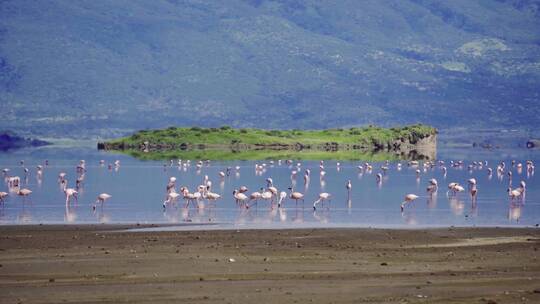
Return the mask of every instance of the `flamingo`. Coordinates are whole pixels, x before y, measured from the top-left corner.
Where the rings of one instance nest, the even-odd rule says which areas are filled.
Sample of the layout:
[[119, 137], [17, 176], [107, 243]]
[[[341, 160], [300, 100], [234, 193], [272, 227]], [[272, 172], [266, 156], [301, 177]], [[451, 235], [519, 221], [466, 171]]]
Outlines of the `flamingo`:
[[303, 203], [304, 201], [304, 194], [303, 194], [299, 192], [294, 192], [292, 188], [293, 187], [289, 187], [290, 192], [289, 196], [290, 198], [295, 200], [296, 204], [298, 203], [298, 200], [302, 200]]
[[4, 200], [8, 195], [8, 193], [6, 192], [0, 192], [0, 203], [2, 203], [2, 204], [6, 201]]
[[473, 199], [476, 198], [476, 197], [478, 193], [477, 185], [476, 184], [472, 184], [470, 187], [470, 191], [469, 189], [470, 194]]
[[189, 192], [188, 188], [184, 187], [183, 187], [180, 189], [185, 201], [186, 199], [186, 203], [184, 207], [185, 208], [189, 207], [189, 203], [195, 201], [197, 202], [197, 207], [199, 204], [199, 200], [201, 196], [201, 193], [198, 192], [192, 193]]
[[[256, 202], [253, 204], [257, 204], [259, 199], [261, 198], [261, 193], [262, 195], [263, 188], [261, 188], [260, 192], [254, 192], [250, 194], [249, 200], [250, 202], [254, 200]], [[246, 208], [248, 208], [250, 207], [247, 203], [246, 206]]]
[[93, 210], [96, 210], [96, 205], [99, 203], [101, 203], [102, 208], [106, 200], [107, 200], [112, 197], [112, 196], [106, 193], [102, 193], [100, 194], [99, 194], [93, 206]]
[[524, 196], [526, 189], [526, 182], [522, 180], [520, 183], [520, 190]]
[[176, 200], [180, 195], [180, 194], [174, 191], [167, 193], [167, 197], [163, 204], [163, 208], [165, 209], [167, 204], [173, 202], [177, 201]]
[[8, 185], [8, 188], [14, 188], [19, 187], [20, 183], [20, 177], [16, 176], [12, 176], [14, 177], [8, 177], [7, 181]]
[[285, 198], [287, 197], [287, 193], [285, 191], [281, 191], [283, 192], [280, 192], [278, 204], [278, 208], [281, 208], [282, 203]]
[[63, 190], [65, 194], [66, 198], [66, 205], [68, 204], [72, 197], [77, 201], [78, 199], [77, 194], [78, 196], [78, 192], [75, 189], [71, 188], [67, 188], [67, 181], [65, 185], [64, 183], [64, 188]]
[[166, 187], [166, 192], [169, 193], [174, 192], [175, 190], [175, 183], [170, 181], [169, 181]]
[[234, 190], [233, 193], [233, 197], [234, 197], [237, 204], [241, 203], [245, 204], [247, 202], [248, 198], [244, 193], [240, 192], [240, 190]]
[[248, 190], [249, 189], [245, 186], [241, 186], [238, 190], [239, 193], [246, 193]]
[[513, 190], [510, 186], [507, 191], [510, 198], [512, 202], [513, 201], [516, 199], [521, 198], [523, 193], [518, 189], [520, 188], [514, 189]]
[[290, 172], [292, 173], [291, 174], [290, 176], [291, 180], [297, 179], [296, 178], [297, 172], [298, 171], [294, 170]]
[[310, 178], [309, 174], [306, 173], [304, 176], [304, 185], [305, 185], [309, 184]]
[[28, 196], [32, 193], [32, 191], [26, 188], [22, 188], [24, 189], [20, 189], [17, 193], [18, 195], [23, 197], [23, 202], [25, 201]]
[[460, 192], [463, 192], [465, 190], [462, 186], [458, 184], [459, 185], [455, 185], [452, 190], [452, 191], [454, 195]]
[[468, 181], [469, 191], [471, 195], [471, 197], [475, 198], [477, 194], [478, 191], [477, 186], [477, 182], [475, 178], [470, 178]]
[[324, 201], [329, 200], [330, 200], [331, 196], [331, 194], [324, 192], [319, 194], [319, 198], [313, 203], [313, 209], [316, 210], [316, 205], [320, 203], [324, 204]]
[[82, 184], [84, 180], [84, 174], [81, 174], [76, 180], [76, 189], [78, 189], [82, 187]]
[[266, 179], [267, 183], [267, 188], [275, 197], [278, 193], [278, 189], [277, 188], [273, 186], [273, 182], [272, 178], [268, 178]]
[[66, 174], [65, 172], [60, 172], [58, 177], [58, 181], [61, 185], [64, 180], [65, 180]]
[[455, 182], [452, 182], [448, 184], [448, 188], [447, 195], [448, 197], [449, 192], [453, 192], [454, 195], [456, 192], [456, 187], [460, 186], [459, 183]]
[[274, 195], [273, 192], [268, 189], [267, 190], [262, 192], [260, 198], [266, 201], [270, 201], [270, 206], [273, 207], [273, 199]]
[[404, 201], [401, 204], [401, 212], [405, 211], [404, 210], [405, 205], [412, 202], [412, 201], [416, 200], [419, 196], [418, 196], [414, 194], [408, 194], [404, 197]]
[[433, 194], [438, 190], [438, 183], [436, 179], [433, 178], [429, 180], [429, 184], [426, 190], [427, 190], [428, 193]]
[[222, 197], [218, 194], [213, 192], [210, 192], [210, 186], [207, 186], [206, 190], [203, 196], [209, 201], [215, 201]]
[[351, 195], [352, 185], [351, 180], [348, 180], [346, 184], [346, 187], [348, 195], [348, 199], [350, 199]]

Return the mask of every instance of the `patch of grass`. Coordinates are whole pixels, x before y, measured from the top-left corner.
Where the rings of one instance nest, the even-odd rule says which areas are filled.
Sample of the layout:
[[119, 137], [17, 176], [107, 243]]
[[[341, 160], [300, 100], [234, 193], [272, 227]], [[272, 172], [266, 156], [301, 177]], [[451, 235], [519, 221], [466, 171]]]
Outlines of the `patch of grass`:
[[223, 126], [219, 129], [194, 127], [188, 128], [170, 128], [158, 130], [148, 130], [140, 131], [128, 137], [113, 140], [107, 143], [112, 145], [119, 144], [129, 147], [137, 147], [146, 142], [150, 144], [163, 145], [187, 144], [192, 145], [226, 145], [242, 143], [248, 145], [293, 145], [299, 143], [303, 145], [323, 145], [327, 143], [335, 143], [339, 145], [362, 145], [368, 148], [388, 145], [396, 141], [408, 141], [414, 144], [421, 139], [437, 133], [436, 128], [419, 124], [397, 128], [382, 128], [375, 126], [370, 126], [362, 128], [315, 130], [273, 130], [249, 129], [234, 129], [228, 126]]
[[143, 160], [168, 160], [172, 159], [225, 160], [257, 160], [274, 159], [317, 160], [357, 160], [374, 161], [395, 160], [407, 158], [407, 157], [387, 152], [362, 152], [350, 150], [344, 151], [326, 152], [328, 151], [306, 150], [299, 151], [287, 150], [245, 150], [239, 151], [206, 149], [197, 149], [195, 150], [171, 150], [152, 152], [144, 152], [137, 150], [127, 150], [122, 152]]
[[[142, 130], [130, 136], [110, 141], [105, 144], [107, 150], [120, 150], [140, 159], [172, 159], [176, 158], [189, 159], [239, 160], [272, 159], [284, 159], [288, 158], [312, 160], [319, 159], [358, 160], [382, 160], [402, 158], [407, 158], [396, 153], [392, 147], [397, 143], [409, 143], [414, 145], [420, 140], [437, 133], [437, 129], [423, 125], [414, 125], [396, 128], [382, 128], [370, 125], [362, 128], [315, 130], [284, 130], [236, 129], [226, 126], [218, 128], [202, 128], [198, 127], [184, 128], [171, 127], [159, 130]], [[149, 147], [147, 152], [141, 151], [144, 146]], [[300, 152], [296, 149], [298, 144], [302, 145]], [[195, 149], [203, 145], [206, 149]], [[267, 147], [261, 151], [261, 146]]]

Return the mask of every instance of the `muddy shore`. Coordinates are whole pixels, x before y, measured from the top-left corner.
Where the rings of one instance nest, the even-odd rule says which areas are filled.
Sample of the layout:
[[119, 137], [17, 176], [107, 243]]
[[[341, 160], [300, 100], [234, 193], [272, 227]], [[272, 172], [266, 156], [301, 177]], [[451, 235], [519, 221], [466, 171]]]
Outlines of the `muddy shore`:
[[454, 228], [419, 230], [351, 229], [264, 230], [166, 232], [125, 232], [126, 225], [51, 226], [0, 226], [0, 303], [289, 303], [540, 303], [540, 265], [538, 258], [540, 243], [540, 229], [474, 228]]

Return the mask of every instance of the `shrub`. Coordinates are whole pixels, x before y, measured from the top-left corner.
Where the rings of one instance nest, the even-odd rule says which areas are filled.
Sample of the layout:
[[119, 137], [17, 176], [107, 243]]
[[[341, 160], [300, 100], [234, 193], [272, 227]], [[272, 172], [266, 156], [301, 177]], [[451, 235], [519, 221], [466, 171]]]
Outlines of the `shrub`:
[[271, 131], [266, 131], [265, 134], [271, 136], [281, 136], [281, 131], [277, 130], [269, 130]]

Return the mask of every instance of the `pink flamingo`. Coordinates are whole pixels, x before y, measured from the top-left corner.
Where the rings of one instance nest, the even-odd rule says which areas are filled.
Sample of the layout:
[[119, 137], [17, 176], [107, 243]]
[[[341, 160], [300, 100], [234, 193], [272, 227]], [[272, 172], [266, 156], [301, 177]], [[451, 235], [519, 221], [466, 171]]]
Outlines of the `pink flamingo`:
[[414, 194], [408, 194], [404, 197], [404, 201], [401, 204], [401, 212], [405, 211], [404, 210], [405, 205], [410, 203], [417, 199], [420, 196], [418, 196]]
[[98, 195], [97, 199], [94, 204], [93, 206], [93, 210], [96, 210], [96, 205], [99, 203], [101, 203], [101, 206], [102, 208], [106, 200], [110, 199], [112, 196], [106, 193], [102, 193]]
[[316, 210], [316, 205], [320, 203], [324, 206], [324, 202], [328, 200], [330, 202], [331, 194], [324, 192], [319, 194], [319, 198], [313, 203], [313, 209]]

